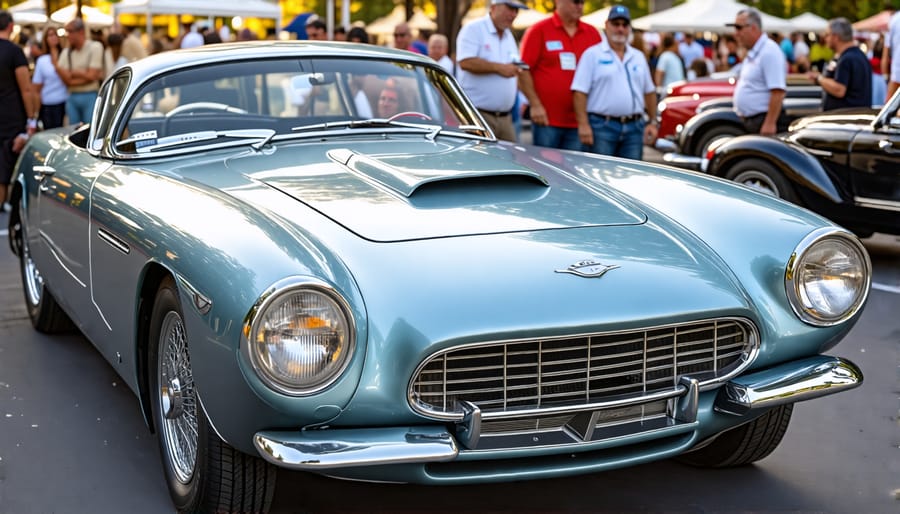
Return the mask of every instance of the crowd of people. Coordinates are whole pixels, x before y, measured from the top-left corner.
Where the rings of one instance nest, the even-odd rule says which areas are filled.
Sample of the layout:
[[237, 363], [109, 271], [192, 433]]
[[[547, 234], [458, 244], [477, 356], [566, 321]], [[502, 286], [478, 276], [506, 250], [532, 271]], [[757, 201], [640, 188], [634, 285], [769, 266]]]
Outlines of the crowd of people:
[[[883, 102], [886, 77], [890, 77], [887, 96], [900, 86], [900, 59], [890, 60], [890, 47], [900, 47], [900, 17], [894, 16], [888, 38], [879, 41], [871, 58], [857, 48], [850, 23], [844, 18], [830, 20], [826, 34], [812, 42], [799, 32], [788, 37], [764, 32], [759, 11], [749, 7], [740, 11], [731, 26], [735, 34], [722, 36], [716, 50], [697, 41], [692, 33], [661, 34], [658, 45], [647, 45], [643, 36], [632, 29], [628, 7], [612, 5], [602, 31], [582, 20], [584, 0], [556, 0], [553, 14], [529, 27], [517, 43], [511, 27], [519, 12], [529, 7], [514, 0], [490, 0], [487, 15], [463, 26], [455, 40], [455, 56], [451, 56], [448, 36], [421, 30], [416, 35], [406, 22], [394, 26], [393, 47], [429, 56], [454, 76], [499, 139], [518, 141], [520, 116], [526, 107], [532, 124], [532, 140], [535, 145], [641, 159], [644, 146], [656, 142], [656, 104], [671, 83], [739, 67], [739, 77], [734, 95], [734, 107], [750, 133], [773, 134], [786, 128], [783, 106], [787, 72], [804, 73], [823, 88], [823, 109], [874, 104], [880, 94]], [[135, 33], [117, 24], [105, 32], [89, 30], [81, 19], [73, 19], [61, 29], [52, 26], [30, 36], [24, 49], [10, 40], [14, 20], [8, 11], [0, 11], [0, 101], [7, 114], [0, 123], [0, 199], [4, 196], [17, 153], [34, 130], [89, 122], [101, 80], [116, 68], [151, 53], [256, 37], [246, 28], [236, 34], [195, 24], [185, 25], [178, 38], [154, 37], [144, 44]], [[336, 40], [370, 44], [370, 37], [362, 27], [338, 28], [331, 36]], [[329, 40], [326, 22], [314, 15], [305, 22], [306, 37], [311, 40]], [[397, 102], [397, 90], [385, 89], [375, 110], [379, 116], [389, 116]]]

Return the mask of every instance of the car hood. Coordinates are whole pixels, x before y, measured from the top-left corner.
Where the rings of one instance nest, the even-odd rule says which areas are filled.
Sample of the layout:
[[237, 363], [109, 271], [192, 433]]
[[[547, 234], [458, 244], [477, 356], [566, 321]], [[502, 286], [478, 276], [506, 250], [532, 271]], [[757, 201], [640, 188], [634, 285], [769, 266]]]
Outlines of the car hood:
[[560, 170], [556, 165], [566, 159], [565, 154], [556, 150], [532, 153], [516, 145], [430, 141], [408, 139], [401, 141], [360, 142], [308, 145], [282, 145], [267, 159], [241, 158], [229, 160], [228, 166], [300, 201], [361, 237], [373, 241], [387, 242], [468, 235], [542, 230], [560, 228], [634, 225], [646, 222], [646, 214], [621, 194], [594, 183], [588, 183]]

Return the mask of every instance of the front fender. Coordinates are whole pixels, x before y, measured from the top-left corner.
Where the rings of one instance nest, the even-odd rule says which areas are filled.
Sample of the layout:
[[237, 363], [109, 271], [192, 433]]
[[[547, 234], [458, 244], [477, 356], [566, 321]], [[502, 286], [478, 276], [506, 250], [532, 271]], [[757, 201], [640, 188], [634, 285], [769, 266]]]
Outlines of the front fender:
[[843, 198], [819, 160], [799, 146], [775, 138], [756, 135], [746, 135], [733, 138], [718, 147], [706, 168], [706, 173], [723, 178], [732, 167], [743, 159], [752, 158], [759, 158], [773, 165], [792, 182], [835, 203], [844, 203]]
[[690, 118], [679, 135], [678, 145], [682, 154], [693, 155], [698, 155], [699, 150], [696, 146], [700, 140], [708, 130], [723, 125], [733, 125], [739, 127], [743, 130], [743, 123], [739, 116], [730, 108], [714, 108], [697, 114]]

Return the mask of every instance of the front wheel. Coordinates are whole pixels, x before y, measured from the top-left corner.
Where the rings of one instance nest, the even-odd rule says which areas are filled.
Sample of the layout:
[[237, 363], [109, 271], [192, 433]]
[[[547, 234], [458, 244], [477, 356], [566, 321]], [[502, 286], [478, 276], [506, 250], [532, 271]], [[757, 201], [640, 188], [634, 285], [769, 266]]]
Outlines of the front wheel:
[[785, 404], [774, 408], [752, 421], [723, 433], [706, 446], [678, 457], [677, 461], [693, 466], [719, 468], [744, 466], [760, 460], [771, 454], [780, 443], [788, 427], [792, 414], [793, 404]]
[[152, 414], [162, 457], [166, 481], [173, 501], [179, 513], [267, 513], [272, 501], [276, 479], [276, 468], [262, 459], [238, 451], [219, 438], [209, 423], [196, 391], [192, 373], [188, 340], [180, 303], [174, 281], [168, 278], [159, 287], [152, 312], [148, 362], [151, 385]]
[[762, 159], [750, 158], [739, 162], [726, 172], [725, 178], [746, 186], [762, 193], [777, 197], [795, 204], [800, 204], [799, 199], [791, 184], [778, 169], [769, 162]]
[[50, 292], [46, 287], [43, 276], [32, 256], [31, 249], [25, 226], [25, 219], [24, 206], [20, 203], [18, 215], [18, 222], [11, 227], [11, 236], [14, 240], [13, 245], [17, 247], [20, 260], [20, 269], [27, 312], [34, 328], [43, 333], [58, 333], [71, 331], [76, 328], [68, 315], [64, 312]]

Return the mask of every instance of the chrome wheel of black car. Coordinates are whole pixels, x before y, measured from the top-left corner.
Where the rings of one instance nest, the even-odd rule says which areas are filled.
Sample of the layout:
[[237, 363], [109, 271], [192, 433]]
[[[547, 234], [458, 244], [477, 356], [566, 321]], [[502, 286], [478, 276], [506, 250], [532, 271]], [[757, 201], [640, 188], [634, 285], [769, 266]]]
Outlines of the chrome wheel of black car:
[[726, 173], [726, 178], [760, 192], [766, 194], [780, 198], [793, 203], [799, 203], [798, 198], [791, 185], [787, 180], [772, 164], [760, 159], [747, 159], [738, 163]]
[[793, 403], [775, 407], [759, 417], [743, 425], [722, 433], [709, 444], [697, 450], [685, 454], [677, 458], [679, 462], [698, 467], [735, 467], [750, 464], [766, 457], [773, 452], [780, 443], [788, 427], [792, 415]]
[[746, 130], [741, 127], [733, 125], [721, 125], [711, 128], [705, 132], [699, 140], [696, 149], [696, 155], [702, 158], [706, 156], [710, 146], [722, 140], [729, 139], [741, 135], [746, 134]]
[[13, 230], [13, 236], [18, 240], [14, 243], [19, 248], [20, 266], [24, 296], [27, 310], [33, 327], [41, 332], [52, 333], [64, 332], [73, 330], [74, 325], [68, 316], [58, 304], [50, 292], [46, 289], [43, 276], [33, 258], [25, 227], [24, 207], [20, 204], [18, 215], [18, 221]]
[[153, 415], [168, 488], [178, 512], [201, 513], [263, 513], [269, 510], [274, 492], [276, 469], [262, 459], [238, 451], [219, 438], [209, 423], [196, 389], [192, 372], [190, 347], [177, 290], [173, 280], [167, 278], [159, 287], [152, 311], [148, 359]]

